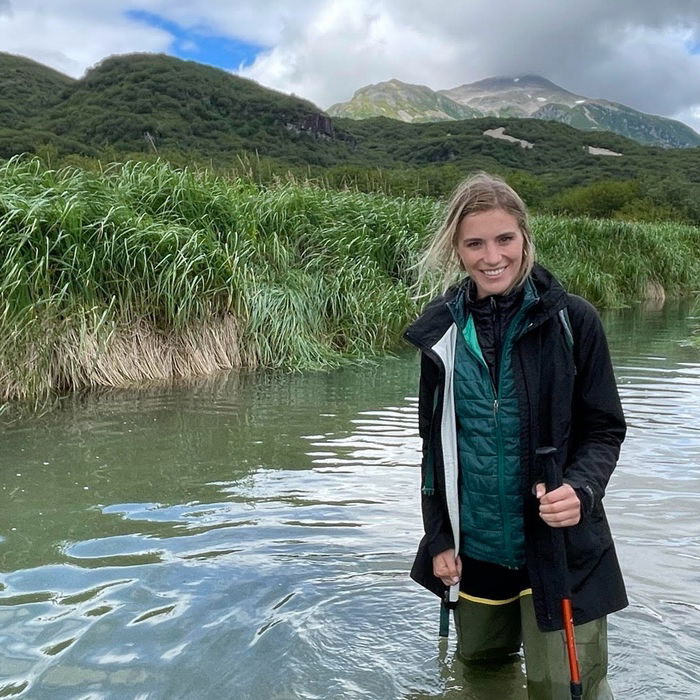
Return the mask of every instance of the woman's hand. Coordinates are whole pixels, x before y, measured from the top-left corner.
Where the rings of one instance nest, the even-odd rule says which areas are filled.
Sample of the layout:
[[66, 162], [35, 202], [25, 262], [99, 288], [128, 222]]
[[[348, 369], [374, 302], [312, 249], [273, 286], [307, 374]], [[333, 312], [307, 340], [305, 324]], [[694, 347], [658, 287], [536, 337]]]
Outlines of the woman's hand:
[[433, 557], [433, 574], [443, 582], [447, 586], [452, 586], [460, 581], [462, 565], [460, 557], [455, 556], [455, 549], [448, 549], [438, 554]]
[[581, 519], [581, 503], [573, 487], [566, 483], [554, 490], [547, 492], [543, 483], [537, 483], [535, 487], [535, 494], [540, 503], [539, 512], [541, 518], [551, 527], [566, 527], [576, 525]]

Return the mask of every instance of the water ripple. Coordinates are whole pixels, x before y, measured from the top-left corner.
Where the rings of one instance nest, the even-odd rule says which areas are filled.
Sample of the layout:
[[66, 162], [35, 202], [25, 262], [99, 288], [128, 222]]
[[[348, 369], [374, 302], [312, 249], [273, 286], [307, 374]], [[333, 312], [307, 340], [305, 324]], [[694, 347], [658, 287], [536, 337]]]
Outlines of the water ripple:
[[[67, 400], [61, 411], [5, 431], [2, 462], [14, 465], [0, 475], [7, 503], [0, 513], [0, 627], [2, 631], [0, 696], [44, 699], [125, 697], [154, 700], [205, 697], [320, 699], [526, 698], [522, 661], [478, 673], [454, 659], [454, 640], [438, 642], [438, 600], [409, 581], [407, 574], [421, 529], [419, 486], [420, 441], [417, 435], [416, 362], [413, 355], [331, 374], [236, 373], [177, 386], [103, 393]], [[611, 682], [618, 697], [694, 697], [700, 665], [700, 523], [700, 363], [674, 339], [687, 335], [676, 318], [649, 314], [644, 339], [635, 340], [641, 317], [613, 316], [611, 344], [630, 431], [605, 500], [629, 591], [631, 607], [610, 618]]]

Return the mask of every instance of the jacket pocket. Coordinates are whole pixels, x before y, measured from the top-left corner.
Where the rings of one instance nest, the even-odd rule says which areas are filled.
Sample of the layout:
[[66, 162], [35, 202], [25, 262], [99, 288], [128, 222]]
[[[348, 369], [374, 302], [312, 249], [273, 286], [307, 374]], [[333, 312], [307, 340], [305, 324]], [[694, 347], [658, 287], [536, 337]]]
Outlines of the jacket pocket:
[[610, 533], [603, 513], [596, 509], [574, 526], [569, 527], [564, 530], [567, 558], [570, 569], [576, 569], [585, 568], [598, 560], [610, 543]]

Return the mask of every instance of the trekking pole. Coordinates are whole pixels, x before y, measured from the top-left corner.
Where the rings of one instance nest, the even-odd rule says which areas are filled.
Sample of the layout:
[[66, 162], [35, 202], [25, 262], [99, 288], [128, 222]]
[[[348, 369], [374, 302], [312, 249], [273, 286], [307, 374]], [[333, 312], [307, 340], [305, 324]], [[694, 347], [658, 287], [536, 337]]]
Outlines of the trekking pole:
[[[556, 570], [562, 586], [561, 612], [565, 636], [570, 676], [570, 691], [572, 700], [582, 700], [582, 685], [575, 641], [571, 595], [568, 580], [568, 571], [563, 533], [561, 528], [550, 527], [550, 531]], [[554, 457], [557, 449], [553, 447], [543, 447], [536, 450], [536, 455], [543, 468], [547, 493], [563, 485], [563, 477], [561, 472], [557, 467]]]

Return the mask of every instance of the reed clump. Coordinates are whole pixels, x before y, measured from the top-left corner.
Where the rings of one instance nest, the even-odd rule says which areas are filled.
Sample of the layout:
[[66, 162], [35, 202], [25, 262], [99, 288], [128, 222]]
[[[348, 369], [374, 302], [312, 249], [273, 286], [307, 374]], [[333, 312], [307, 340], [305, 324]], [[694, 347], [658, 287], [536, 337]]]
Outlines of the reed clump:
[[175, 170], [165, 164], [126, 163], [95, 174], [76, 169], [48, 170], [37, 160], [17, 158], [0, 165], [0, 396], [2, 400], [43, 398], [51, 392], [205, 374], [234, 367], [327, 367], [383, 351], [395, 342], [403, 323], [416, 310], [408, 288], [413, 253], [435, 207], [432, 201], [333, 191], [287, 181], [266, 188], [242, 178], [227, 179], [188, 169]]
[[[206, 374], [235, 367], [321, 368], [369, 356], [394, 347], [403, 325], [419, 311], [414, 296], [414, 267], [441, 207], [434, 200], [330, 190], [313, 184], [281, 180], [269, 187], [245, 177], [217, 177], [206, 171], [173, 168], [164, 163], [132, 162], [89, 172], [75, 168], [49, 170], [37, 159], [15, 158], [0, 165], [0, 400], [40, 400], [55, 392]], [[540, 257], [570, 288], [602, 306], [618, 306], [639, 300], [653, 287], [674, 295], [700, 287], [700, 241], [697, 228], [535, 216], [533, 224]]]
[[539, 259], [550, 268], [569, 290], [585, 297], [601, 309], [625, 306], [644, 300], [662, 301], [666, 298], [700, 293], [700, 228], [673, 222], [651, 224], [619, 220], [539, 216], [534, 218], [534, 229]]

